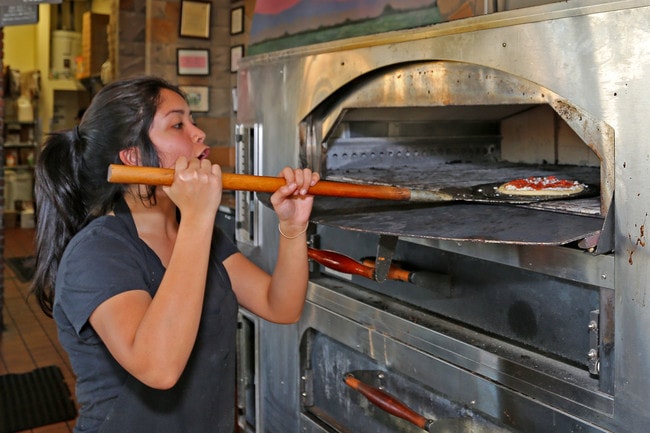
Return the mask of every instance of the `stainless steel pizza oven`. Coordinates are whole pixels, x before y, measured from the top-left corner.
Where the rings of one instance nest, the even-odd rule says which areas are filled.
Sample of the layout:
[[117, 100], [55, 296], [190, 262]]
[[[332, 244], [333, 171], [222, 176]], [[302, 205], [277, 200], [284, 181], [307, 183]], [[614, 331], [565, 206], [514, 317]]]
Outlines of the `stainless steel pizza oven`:
[[[273, 325], [241, 310], [239, 345], [239, 425], [244, 431], [283, 432], [423, 431], [380, 396], [373, 401], [345, 383], [351, 377], [390, 395], [433, 424], [431, 431], [478, 432], [641, 432], [650, 419], [642, 404], [650, 387], [649, 345], [639, 332], [650, 324], [644, 296], [648, 277], [643, 196], [647, 196], [647, 158], [643, 146], [650, 66], [644, 58], [650, 12], [647, 2], [576, 2], [551, 4], [466, 19], [425, 28], [245, 58], [239, 73], [237, 145], [238, 172], [274, 175], [285, 165], [304, 165], [319, 171], [325, 179], [433, 190], [443, 189], [469, 190], [521, 177], [554, 175], [578, 180], [588, 186], [584, 194], [566, 199], [508, 204], [499, 195], [487, 194], [485, 200], [420, 203], [316, 197], [309, 239], [311, 249], [346, 258], [373, 270], [372, 276], [313, 260], [307, 304], [301, 321], [295, 326]], [[266, 269], [273, 269], [278, 227], [266, 196], [239, 192], [236, 211], [237, 238], [240, 249]]]

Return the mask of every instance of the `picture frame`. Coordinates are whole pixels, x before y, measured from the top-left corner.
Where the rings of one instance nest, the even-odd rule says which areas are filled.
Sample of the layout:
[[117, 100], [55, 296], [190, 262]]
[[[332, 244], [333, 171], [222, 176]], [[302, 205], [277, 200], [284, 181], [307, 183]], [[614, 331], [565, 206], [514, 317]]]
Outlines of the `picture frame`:
[[235, 114], [238, 110], [238, 91], [237, 87], [233, 87], [231, 90], [232, 106], [232, 110]]
[[180, 86], [181, 90], [184, 92], [191, 111], [195, 113], [204, 112], [209, 112], [210, 108], [209, 93], [209, 86]]
[[210, 74], [210, 68], [209, 49], [195, 49], [177, 48], [177, 75], [187, 75], [206, 76]]
[[230, 48], [230, 71], [234, 73], [238, 71], [239, 67], [239, 62], [244, 55], [244, 45], [237, 45]]
[[8, 5], [4, 4], [0, 5], [0, 27], [19, 25], [24, 25], [37, 24], [39, 20], [39, 4], [22, 4], [10, 1]]
[[231, 10], [230, 17], [230, 34], [235, 35], [240, 34], [244, 32], [244, 6], [238, 7]]
[[181, 0], [181, 6], [179, 30], [179, 36], [184, 37], [206, 39], [210, 39], [211, 13], [212, 3], [208, 1], [196, 0]]

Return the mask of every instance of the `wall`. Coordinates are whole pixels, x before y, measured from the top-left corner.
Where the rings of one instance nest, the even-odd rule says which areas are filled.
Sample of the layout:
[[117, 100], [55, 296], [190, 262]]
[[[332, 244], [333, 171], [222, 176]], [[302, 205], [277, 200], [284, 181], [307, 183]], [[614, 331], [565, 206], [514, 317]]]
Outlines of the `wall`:
[[[181, 2], [177, 0], [134, 0], [120, 2], [117, 35], [119, 35], [116, 74], [122, 78], [143, 73], [159, 75], [172, 82], [185, 86], [209, 86], [209, 113], [195, 113], [196, 122], [207, 134], [206, 142], [211, 146], [216, 147], [211, 154], [211, 160], [228, 166], [232, 162], [221, 159], [223, 147], [232, 148], [234, 123], [234, 114], [232, 110], [232, 88], [236, 86], [236, 74], [230, 72], [230, 47], [239, 44], [245, 45], [255, 1], [212, 0], [209, 39], [188, 38], [179, 36], [179, 27], [181, 8]], [[210, 71], [208, 76], [182, 76], [177, 74], [177, 50], [180, 48], [205, 49], [209, 51]], [[230, 36], [230, 11], [237, 7], [245, 7], [244, 33]]]
[[[144, 74], [155, 74], [181, 85], [210, 86], [210, 111], [196, 115], [198, 125], [206, 130], [208, 144], [212, 146], [231, 146], [234, 115], [232, 111], [232, 88], [236, 86], [236, 74], [230, 72], [230, 46], [247, 42], [255, 0], [212, 0], [210, 39], [185, 38], [179, 36], [181, 0], [93, 0], [92, 12], [111, 14], [109, 43], [114, 77], [126, 77]], [[49, 19], [53, 5], [43, 4], [39, 7], [40, 22], [35, 26], [14, 26], [6, 28], [5, 41], [10, 48], [5, 53], [5, 64], [23, 70], [39, 69], [42, 73], [42, 94], [40, 118], [43, 132], [50, 132], [53, 117], [54, 95], [56, 91], [83, 91], [83, 87], [77, 80], [49, 79], [50, 37], [52, 26]], [[176, 52], [177, 48], [207, 48], [210, 54], [210, 75], [205, 77], [195, 76], [179, 76], [176, 72]], [[244, 33], [230, 36], [230, 10], [237, 7], [245, 7]]]

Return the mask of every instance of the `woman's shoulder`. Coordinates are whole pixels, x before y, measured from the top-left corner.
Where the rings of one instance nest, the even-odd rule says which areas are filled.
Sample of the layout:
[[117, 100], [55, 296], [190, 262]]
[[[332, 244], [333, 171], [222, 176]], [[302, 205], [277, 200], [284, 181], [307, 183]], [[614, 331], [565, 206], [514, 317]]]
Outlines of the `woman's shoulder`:
[[97, 218], [93, 220], [77, 233], [71, 240], [66, 249], [66, 253], [70, 253], [74, 252], [75, 255], [91, 254], [100, 252], [105, 253], [117, 249], [125, 252], [132, 246], [137, 245], [137, 234], [134, 238], [132, 229], [119, 218], [112, 215], [105, 215]]
[[151, 260], [146, 248], [136, 235], [132, 233], [129, 226], [124, 224], [119, 218], [111, 216], [103, 216], [94, 220], [76, 234], [67, 246], [61, 259], [57, 280], [62, 286], [88, 283], [93, 285], [98, 281], [102, 281], [104, 285], [122, 286], [136, 278], [140, 286], [144, 287], [140, 283], [148, 278]]

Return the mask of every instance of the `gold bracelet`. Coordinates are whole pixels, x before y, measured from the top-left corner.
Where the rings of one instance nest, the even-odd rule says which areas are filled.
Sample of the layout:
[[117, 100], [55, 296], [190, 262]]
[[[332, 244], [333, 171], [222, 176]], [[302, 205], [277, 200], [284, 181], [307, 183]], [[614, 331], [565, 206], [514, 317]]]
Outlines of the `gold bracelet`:
[[293, 236], [290, 236], [286, 235], [281, 229], [280, 224], [279, 222], [278, 227], [279, 232], [284, 238], [289, 239], [295, 239], [302, 235], [302, 234], [306, 232], [309, 226], [309, 224], [308, 222], [305, 228], [305, 229]]

